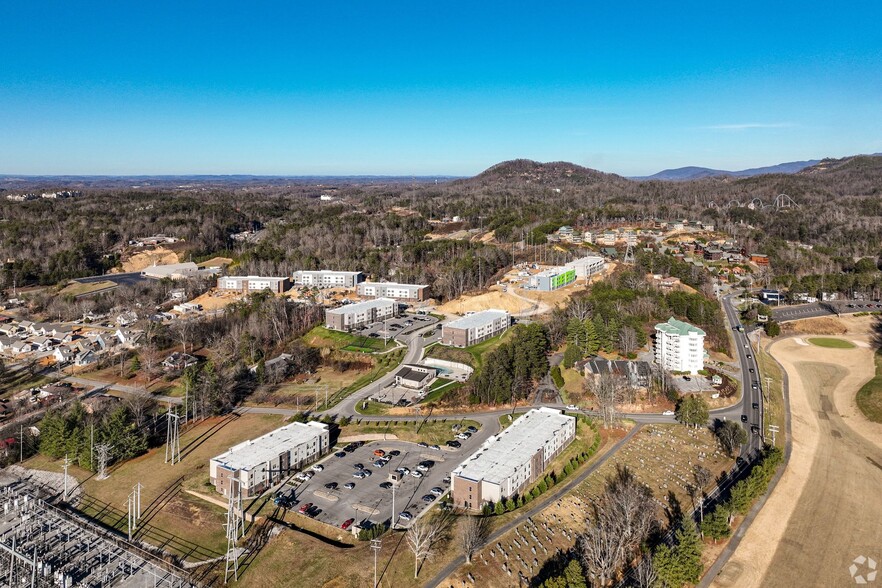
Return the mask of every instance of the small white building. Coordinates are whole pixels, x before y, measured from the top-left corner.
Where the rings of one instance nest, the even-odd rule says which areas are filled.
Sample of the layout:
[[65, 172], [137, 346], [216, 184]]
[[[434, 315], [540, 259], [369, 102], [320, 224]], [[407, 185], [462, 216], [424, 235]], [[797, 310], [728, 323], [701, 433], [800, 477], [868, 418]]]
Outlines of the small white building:
[[696, 374], [704, 368], [704, 344], [705, 332], [699, 328], [671, 317], [667, 322], [656, 324], [655, 361], [667, 371], [681, 372]]

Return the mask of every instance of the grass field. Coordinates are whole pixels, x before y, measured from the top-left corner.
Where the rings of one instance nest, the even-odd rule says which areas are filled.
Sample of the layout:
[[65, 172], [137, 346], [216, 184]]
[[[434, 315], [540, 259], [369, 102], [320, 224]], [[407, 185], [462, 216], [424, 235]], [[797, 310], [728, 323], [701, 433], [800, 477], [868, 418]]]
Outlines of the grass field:
[[854, 344], [848, 341], [841, 339], [825, 337], [812, 337], [807, 340], [812, 344], [821, 347], [840, 349], [848, 349], [855, 348]]
[[857, 404], [862, 413], [870, 420], [877, 423], [882, 423], [882, 354], [876, 352], [875, 357], [876, 375], [859, 390], [856, 397]]
[[[783, 373], [777, 362], [763, 349], [759, 349], [756, 354], [757, 361], [759, 368], [760, 384], [763, 388], [765, 399], [763, 429], [767, 436], [766, 441], [771, 443], [771, 438], [768, 434], [768, 425], [778, 425], [779, 432], [776, 436], [776, 446], [783, 448], [785, 443], [785, 414], [783, 396]], [[771, 386], [767, 386], [767, 376]]]
[[385, 344], [383, 339], [360, 336], [328, 329], [322, 326], [316, 326], [304, 336], [304, 340], [311, 345], [317, 347], [326, 347], [354, 352], [369, 353], [393, 349], [398, 346], [391, 338]]
[[59, 296], [79, 296], [101, 291], [113, 289], [117, 287], [117, 284], [112, 281], [107, 280], [89, 283], [72, 282], [58, 292]]
[[368, 416], [378, 416], [387, 414], [392, 407], [388, 404], [374, 401], [367, 401], [366, 407], [362, 409], [362, 403], [356, 403], [356, 411], [360, 414]]
[[[222, 553], [226, 546], [224, 530], [225, 510], [187, 494], [184, 489], [195, 489], [207, 493], [215, 492], [208, 484], [208, 461], [241, 441], [259, 436], [284, 424], [284, 419], [276, 415], [244, 415], [212, 418], [197, 424], [181, 434], [182, 461], [173, 465], [165, 463], [164, 447], [154, 448], [145, 455], [110, 468], [110, 478], [98, 481], [90, 472], [72, 467], [70, 473], [81, 481], [81, 488], [88, 497], [81, 506], [83, 511], [111, 527], [124, 530], [126, 522], [126, 499], [137, 483], [143, 484], [142, 497], [143, 524], [150, 529], [144, 538], [151, 543], [160, 544], [165, 536], [177, 538], [166, 546], [171, 551], [183, 556], [195, 544], [203, 549], [192, 556], [196, 559], [218, 552]], [[24, 463], [26, 467], [61, 472], [61, 461], [52, 461], [40, 455]]]
[[455, 382], [444, 378], [438, 378], [430, 387], [428, 392], [425, 397], [421, 400], [420, 404], [428, 404], [439, 401], [447, 394], [463, 386], [463, 384], [459, 382]]
[[510, 328], [502, 334], [486, 340], [478, 344], [463, 349], [441, 345], [440, 343], [433, 345], [427, 349], [427, 356], [454, 361], [467, 364], [475, 368], [475, 374], [479, 371], [483, 363], [483, 356], [491, 352], [504, 342], [510, 338], [513, 331], [514, 330]]
[[404, 441], [417, 442], [423, 441], [429, 444], [443, 445], [447, 441], [453, 439], [455, 434], [452, 430], [452, 425], [458, 424], [462, 427], [474, 426], [480, 430], [481, 424], [475, 421], [463, 419], [437, 419], [424, 423], [420, 421], [389, 421], [382, 423], [365, 422], [361, 423], [353, 423], [341, 428], [340, 437], [365, 434], [391, 434]]

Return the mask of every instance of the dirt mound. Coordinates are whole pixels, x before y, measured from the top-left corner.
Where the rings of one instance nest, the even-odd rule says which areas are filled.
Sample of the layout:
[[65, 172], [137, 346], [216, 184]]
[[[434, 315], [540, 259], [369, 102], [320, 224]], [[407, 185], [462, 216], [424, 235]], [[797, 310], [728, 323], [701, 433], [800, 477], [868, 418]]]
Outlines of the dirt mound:
[[468, 312], [476, 312], [489, 309], [499, 309], [515, 314], [528, 310], [532, 307], [529, 302], [497, 290], [493, 290], [483, 294], [472, 296], [463, 296], [437, 307], [437, 311], [446, 314], [452, 313], [461, 314]]
[[134, 272], [142, 270], [153, 265], [162, 265], [179, 263], [179, 259], [177, 253], [168, 249], [161, 247], [152, 250], [134, 254], [126, 260], [121, 262], [122, 272]]

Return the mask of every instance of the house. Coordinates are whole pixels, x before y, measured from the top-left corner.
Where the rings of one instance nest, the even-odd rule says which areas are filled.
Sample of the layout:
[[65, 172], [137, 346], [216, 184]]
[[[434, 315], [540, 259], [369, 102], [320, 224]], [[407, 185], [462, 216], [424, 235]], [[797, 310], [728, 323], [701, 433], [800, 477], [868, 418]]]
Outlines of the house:
[[630, 386], [637, 388], [645, 388], [649, 386], [651, 377], [651, 367], [646, 361], [608, 360], [599, 356], [576, 363], [576, 368], [581, 371], [586, 379], [598, 379], [605, 375], [611, 375], [626, 380]]
[[87, 351], [82, 351], [76, 355], [74, 362], [76, 366], [87, 366], [92, 364], [97, 363], [98, 359], [95, 353], [90, 350], [85, 350]]
[[61, 346], [54, 349], [53, 356], [56, 362], [60, 364], [64, 364], [68, 363], [72, 361], [76, 358], [77, 352], [69, 347]]
[[198, 363], [199, 359], [189, 354], [178, 352], [174, 352], [166, 358], [162, 363], [163, 368], [167, 370], [183, 370]]
[[138, 320], [138, 316], [136, 312], [132, 311], [127, 311], [120, 314], [116, 317], [116, 322], [117, 326], [122, 327], [126, 327], [130, 325], [135, 324]]
[[28, 340], [33, 345], [33, 350], [40, 352], [46, 351], [52, 347], [52, 340], [45, 336], [35, 336]]
[[128, 346], [135, 346], [143, 334], [141, 331], [134, 331], [126, 329], [118, 329], [114, 334], [121, 344]]
[[769, 266], [770, 264], [768, 255], [755, 253], [751, 253], [749, 257], [749, 261], [760, 267]]
[[4, 335], [0, 335], [0, 351], [5, 351], [10, 350], [14, 343], [18, 342], [20, 339], [8, 337]]

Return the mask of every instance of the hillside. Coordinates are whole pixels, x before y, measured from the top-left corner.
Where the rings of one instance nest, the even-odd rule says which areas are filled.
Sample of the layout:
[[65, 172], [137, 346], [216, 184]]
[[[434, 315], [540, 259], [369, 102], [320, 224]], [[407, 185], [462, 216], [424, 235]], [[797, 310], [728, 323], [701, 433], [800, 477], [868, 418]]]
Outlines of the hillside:
[[720, 170], [709, 168], [693, 166], [664, 170], [653, 175], [634, 179], [650, 180], [685, 181], [713, 177], [727, 176], [738, 177], [750, 177], [768, 174], [793, 174], [822, 162], [824, 160], [808, 160], [783, 163], [775, 165], [735, 171]]
[[551, 162], [545, 163], [524, 159], [517, 159], [496, 164], [474, 177], [453, 182], [460, 185], [478, 185], [485, 186], [494, 184], [523, 186], [529, 184], [552, 188], [556, 188], [568, 186], [582, 186], [602, 182], [626, 182], [625, 178], [567, 162]]

